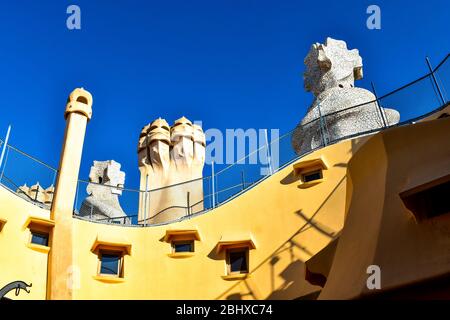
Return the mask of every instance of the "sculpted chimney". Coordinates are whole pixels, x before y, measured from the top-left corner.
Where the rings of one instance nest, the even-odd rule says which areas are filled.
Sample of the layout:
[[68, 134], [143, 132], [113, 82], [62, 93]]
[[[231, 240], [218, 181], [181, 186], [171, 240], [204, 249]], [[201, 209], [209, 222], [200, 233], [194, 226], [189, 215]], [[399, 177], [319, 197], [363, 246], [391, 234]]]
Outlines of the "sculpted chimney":
[[159, 190], [148, 192], [141, 192], [139, 204], [139, 222], [150, 224], [172, 221], [191, 213], [203, 210], [203, 180], [191, 181], [202, 178], [202, 173], [205, 157], [205, 136], [201, 127], [194, 124], [184, 116], [174, 122], [171, 128], [164, 119], [159, 118], [143, 128], [139, 137], [138, 150], [138, 164], [141, 175], [140, 184], [140, 190]]

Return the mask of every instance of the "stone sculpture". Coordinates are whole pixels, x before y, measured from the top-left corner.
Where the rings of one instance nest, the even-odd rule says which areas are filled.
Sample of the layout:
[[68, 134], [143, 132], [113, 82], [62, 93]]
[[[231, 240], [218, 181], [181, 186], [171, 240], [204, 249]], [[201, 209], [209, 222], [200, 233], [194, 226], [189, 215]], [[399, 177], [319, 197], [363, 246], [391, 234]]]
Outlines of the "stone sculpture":
[[[377, 104], [375, 95], [366, 89], [354, 87], [354, 81], [363, 78], [362, 60], [357, 49], [348, 50], [344, 41], [327, 38], [324, 44], [314, 43], [304, 61], [306, 68], [304, 75], [304, 86], [305, 90], [314, 94], [315, 100], [308, 110], [305, 116], [294, 131], [292, 142], [293, 147], [298, 154], [302, 154], [328, 143], [352, 134], [361, 133], [398, 123], [400, 116], [396, 110], [383, 108]], [[323, 117], [319, 121], [319, 116]], [[358, 106], [347, 110], [345, 109]]]
[[93, 165], [90, 170], [89, 179], [90, 182], [87, 187], [86, 190], [89, 195], [83, 202], [79, 212], [80, 216], [88, 217], [94, 220], [99, 220], [107, 222], [120, 223], [127, 223], [131, 220], [126, 215], [119, 202], [119, 195], [121, 195], [125, 180], [125, 173], [121, 171], [120, 172], [121, 164], [113, 160], [109, 160], [107, 161], [94, 161]]
[[143, 128], [140, 135], [138, 146], [138, 164], [141, 175], [140, 190], [152, 190], [170, 186], [171, 187], [149, 192], [141, 192], [139, 211], [139, 219], [140, 223], [154, 224], [173, 220], [177, 218], [203, 210], [203, 187], [202, 174], [205, 158], [205, 136], [201, 127], [191, 122], [185, 116], [175, 121], [174, 125], [170, 128], [166, 120], [159, 118]]

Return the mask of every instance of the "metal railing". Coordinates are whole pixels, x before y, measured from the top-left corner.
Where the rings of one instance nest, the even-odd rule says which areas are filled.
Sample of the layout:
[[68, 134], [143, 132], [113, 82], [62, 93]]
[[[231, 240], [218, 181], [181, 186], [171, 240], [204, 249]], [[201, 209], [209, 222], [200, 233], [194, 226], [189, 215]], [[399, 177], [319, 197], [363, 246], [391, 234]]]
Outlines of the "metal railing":
[[[328, 145], [353, 137], [370, 134], [391, 127], [413, 123], [443, 107], [449, 103], [450, 81], [450, 54], [426, 75], [374, 100], [326, 114], [317, 114], [316, 118], [302, 125], [300, 129], [313, 130], [318, 139], [313, 147], [295, 153], [292, 146], [292, 130], [251, 152], [234, 163], [206, 177], [160, 188], [145, 190], [133, 189], [97, 184], [105, 189], [101, 196], [106, 197], [103, 205], [96, 202], [86, 191], [87, 185], [96, 183], [83, 180], [78, 181], [74, 213], [75, 217], [101, 223], [106, 223], [130, 226], [145, 226], [165, 224], [190, 218], [204, 213], [231, 200], [249, 190], [262, 181], [307, 154]], [[17, 149], [8, 144], [4, 162], [0, 169], [0, 183], [12, 191], [25, 194], [19, 187], [26, 183], [30, 186], [38, 182], [45, 188], [55, 183], [57, 170]], [[351, 130], [336, 132], [334, 122], [342, 116], [361, 111], [377, 114], [376, 125], [369, 129], [350, 128]], [[151, 211], [146, 202], [159, 197], [168, 192], [181, 194], [171, 207]], [[48, 205], [48, 197], [30, 191], [25, 198], [39, 205]], [[390, 123], [382, 108], [394, 109], [400, 112], [400, 122], [396, 124]], [[193, 184], [204, 189], [200, 198], [194, 194], [185, 191], [187, 184]], [[255, 155], [264, 160], [254, 164]], [[145, 203], [145, 210], [139, 210], [140, 204]], [[101, 212], [112, 212], [106, 216]], [[138, 216], [139, 211], [144, 212], [142, 216]], [[154, 222], [155, 219], [165, 222]], [[4, 141], [0, 140], [0, 148]]]
[[12, 192], [25, 199], [43, 208], [50, 209], [52, 204], [53, 198], [54, 188], [57, 176], [57, 169], [10, 145], [4, 146], [3, 140], [0, 140], [0, 148], [6, 147], [5, 154], [2, 165], [0, 167], [0, 184]]
[[[190, 218], [197, 215], [202, 214], [235, 198], [270, 176], [309, 153], [328, 145], [353, 137], [370, 134], [391, 127], [413, 123], [441, 108], [448, 103], [447, 92], [450, 86], [449, 54], [436, 68], [426, 75], [376, 99], [337, 111], [325, 114], [318, 114], [316, 118], [303, 124], [303, 128], [309, 130], [317, 130], [317, 134], [320, 138], [316, 146], [296, 154], [292, 147], [292, 140], [293, 130], [249, 153], [243, 158], [215, 173], [202, 179], [204, 194], [201, 200], [194, 203], [189, 199], [189, 192], [185, 192], [185, 197], [181, 196], [180, 202], [185, 205], [175, 205], [161, 210], [153, 214], [143, 213], [146, 218], [136, 219], [130, 224], [142, 226], [166, 224]], [[345, 132], [330, 132], [336, 118], [352, 113], [369, 112], [378, 115], [378, 119], [375, 119], [376, 125], [369, 129], [359, 129], [353, 128]], [[128, 198], [135, 198], [131, 201], [121, 199], [125, 212], [133, 212], [133, 218], [139, 210], [139, 194], [147, 194], [148, 199], [169, 189], [183, 188], [183, 183], [147, 191], [124, 189], [122, 197]], [[401, 118], [399, 123], [395, 124], [390, 122], [383, 108], [395, 109], [400, 112]], [[270, 162], [251, 164], [250, 159], [256, 155], [269, 155]], [[155, 223], [150, 220], [156, 216], [166, 215], [167, 219], [162, 223]], [[173, 211], [179, 209], [184, 211], [175, 218], [171, 219], [170, 216]], [[273, 156], [277, 154], [276, 165]], [[194, 182], [187, 180], [186, 184]]]

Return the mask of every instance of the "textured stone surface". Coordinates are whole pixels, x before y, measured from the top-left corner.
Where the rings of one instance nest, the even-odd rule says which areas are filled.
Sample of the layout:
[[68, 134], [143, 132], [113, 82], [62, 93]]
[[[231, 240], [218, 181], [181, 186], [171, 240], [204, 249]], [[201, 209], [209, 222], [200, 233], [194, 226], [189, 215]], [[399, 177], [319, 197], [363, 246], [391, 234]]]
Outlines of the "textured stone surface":
[[[103, 220], [107, 221], [108, 218], [114, 218], [123, 217], [126, 215], [120, 205], [118, 196], [122, 194], [122, 190], [117, 188], [123, 188], [125, 180], [125, 173], [120, 171], [121, 165], [113, 160], [106, 161], [95, 161], [90, 171], [89, 178], [90, 182], [87, 187], [86, 190], [89, 195], [83, 202], [80, 211], [80, 216], [88, 216], [95, 220]], [[117, 219], [112, 221], [119, 223], [129, 222], [129, 218], [125, 219]]]
[[[302, 154], [320, 146], [346, 136], [384, 127], [384, 121], [388, 126], [397, 123], [400, 117], [399, 113], [392, 109], [379, 108], [376, 101], [376, 97], [368, 90], [354, 87], [354, 81], [363, 78], [362, 60], [357, 49], [348, 50], [346, 42], [327, 38], [325, 44], [314, 43], [305, 59], [304, 85], [305, 90], [314, 93], [315, 99], [306, 114], [293, 133], [292, 144], [297, 154]], [[349, 110], [344, 110], [351, 107], [356, 107]], [[323, 117], [320, 121], [319, 115]]]
[[[185, 183], [184, 182], [201, 178], [205, 159], [205, 136], [201, 127], [194, 124], [184, 116], [176, 121], [170, 128], [166, 120], [159, 118], [143, 128], [140, 135], [138, 146], [138, 162], [141, 175], [140, 190], [151, 190], [169, 186], [173, 186], [146, 194], [141, 192], [139, 211], [139, 220], [150, 224], [170, 221], [193, 212], [197, 212], [203, 210], [203, 184], [201, 180]], [[195, 205], [188, 211], [188, 201], [190, 206]]]

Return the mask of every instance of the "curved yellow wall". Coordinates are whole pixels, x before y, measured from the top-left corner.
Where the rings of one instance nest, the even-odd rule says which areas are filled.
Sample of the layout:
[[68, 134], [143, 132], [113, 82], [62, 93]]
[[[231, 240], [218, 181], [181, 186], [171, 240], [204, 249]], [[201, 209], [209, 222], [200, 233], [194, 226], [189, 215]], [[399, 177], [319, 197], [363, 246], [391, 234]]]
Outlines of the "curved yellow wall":
[[29, 295], [22, 290], [17, 298], [12, 290], [5, 297], [13, 299], [46, 299], [47, 263], [47, 253], [33, 249], [28, 246], [31, 234], [28, 228], [26, 228], [27, 219], [31, 216], [49, 219], [49, 211], [36, 206], [28, 202], [2, 187], [0, 187], [0, 219], [5, 220], [6, 223], [0, 233], [0, 289], [11, 282], [20, 280], [32, 285]]
[[413, 187], [422, 185], [437, 178], [447, 176], [450, 172], [450, 117], [387, 130], [371, 137], [352, 158], [348, 166], [347, 218], [338, 244], [328, 280], [319, 298], [324, 299], [350, 299], [373, 293], [366, 285], [368, 276], [367, 269], [368, 265], [378, 265], [381, 270], [381, 290], [388, 290], [447, 274], [450, 269], [450, 216], [446, 214], [418, 222], [414, 216], [404, 205], [398, 194]]
[[[382, 289], [387, 290], [448, 273], [450, 266], [448, 258], [450, 219], [445, 215], [418, 223], [399, 197], [400, 192], [449, 173], [450, 163], [450, 118], [445, 118], [387, 130], [373, 135], [341, 142], [314, 152], [297, 161], [296, 165], [321, 158], [327, 166], [322, 183], [303, 188], [293, 173], [293, 165], [288, 166], [236, 198], [202, 215], [177, 223], [152, 227], [127, 227], [95, 223], [73, 218], [73, 265], [67, 276], [72, 278], [72, 298], [77, 299], [292, 299], [321, 291], [318, 299], [348, 299], [371, 293], [366, 287], [367, 267], [372, 264], [380, 265], [382, 273]], [[45, 299], [47, 280], [47, 253], [28, 247], [30, 232], [25, 226], [29, 217], [49, 218], [49, 212], [33, 205], [0, 186], [0, 219], [7, 221], [0, 233], [0, 287], [18, 279], [33, 284], [30, 295], [22, 292], [17, 298], [12, 291], [7, 297], [14, 299]], [[123, 280], [113, 282], [97, 277], [98, 257], [90, 250], [97, 239], [131, 244], [131, 254], [125, 256]], [[216, 247], [222, 237], [239, 239], [250, 237], [254, 240], [256, 249], [250, 250], [250, 275], [244, 279], [224, 279], [226, 268], [224, 252], [217, 254]], [[324, 288], [312, 285], [305, 280], [305, 263], [338, 237], [337, 246]], [[171, 246], [163, 239], [167, 230], [197, 229], [201, 239], [195, 243], [195, 255], [183, 258], [170, 257]]]
[[[182, 222], [156, 227], [127, 227], [99, 224], [73, 218], [73, 263], [72, 274], [74, 299], [290, 299], [320, 290], [304, 280], [305, 262], [335, 238], [343, 227], [345, 208], [347, 163], [356, 149], [366, 138], [345, 141], [324, 148], [302, 158], [298, 162], [322, 157], [328, 166], [324, 173], [324, 181], [308, 188], [299, 188], [300, 181], [293, 176], [293, 165], [285, 168], [235, 199], [205, 214]], [[33, 210], [42, 211], [0, 187], [0, 217], [9, 220], [4, 230], [0, 234], [1, 270], [1, 285], [18, 279], [33, 282], [32, 294], [21, 293], [18, 298], [45, 298], [46, 255], [29, 249], [26, 245], [24, 232], [20, 231], [21, 224]], [[105, 282], [96, 278], [98, 258], [91, 250], [97, 237], [113, 241], [131, 243], [131, 255], [125, 255], [123, 282]], [[256, 249], [250, 251], [250, 274], [247, 279], [229, 280], [223, 279], [226, 269], [224, 253], [216, 254], [216, 245], [222, 237], [244, 237], [249, 235], [255, 240]], [[162, 240], [167, 229], [195, 229], [199, 230], [201, 241], [195, 242], [195, 255], [185, 258], [173, 258], [168, 256], [171, 250], [170, 245]]]

